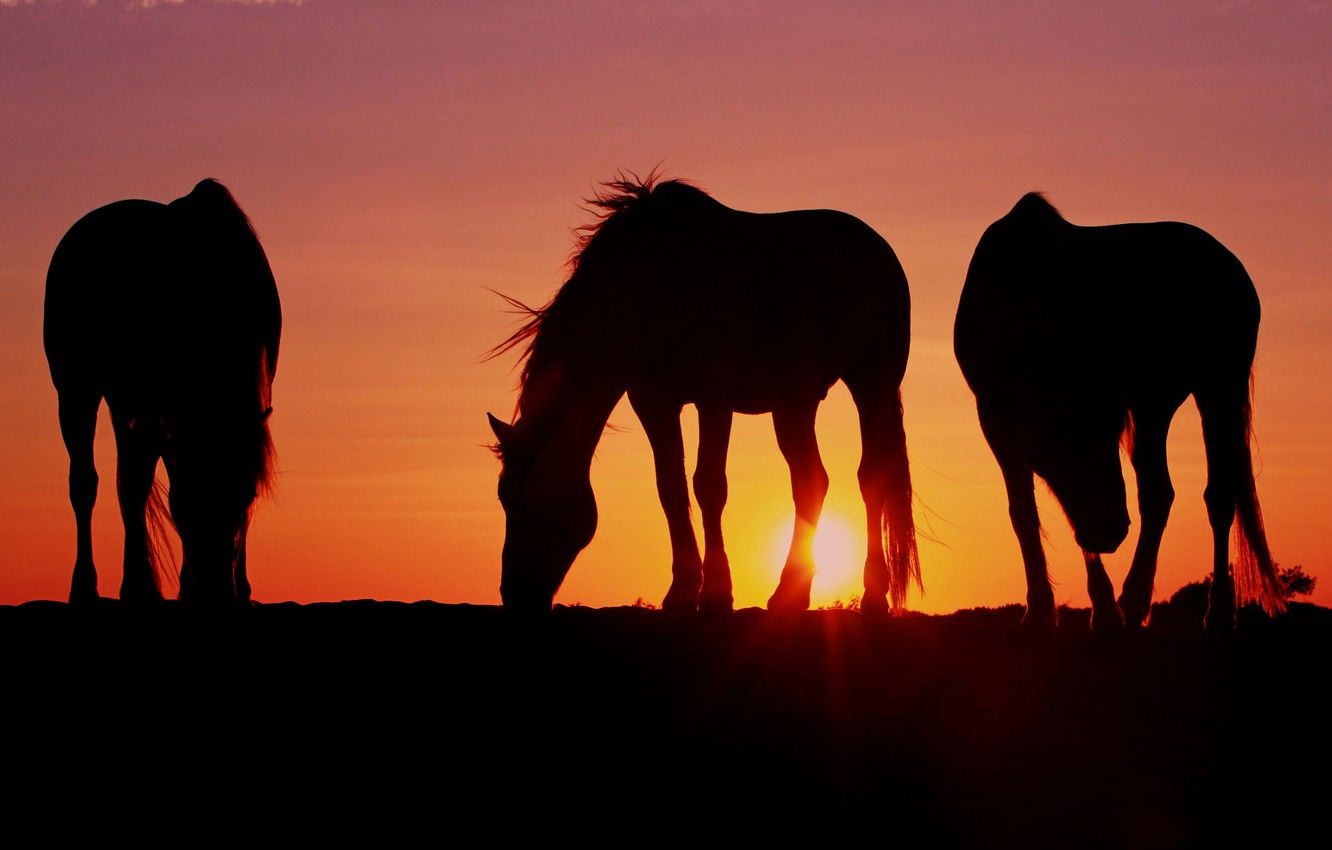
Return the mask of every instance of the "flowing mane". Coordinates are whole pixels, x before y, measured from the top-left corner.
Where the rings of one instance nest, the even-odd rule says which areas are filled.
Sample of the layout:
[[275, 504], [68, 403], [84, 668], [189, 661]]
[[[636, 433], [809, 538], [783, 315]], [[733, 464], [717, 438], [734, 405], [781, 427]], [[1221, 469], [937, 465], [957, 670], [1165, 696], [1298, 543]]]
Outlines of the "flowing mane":
[[488, 361], [523, 345], [519, 361], [522, 366], [519, 382], [520, 390], [547, 356], [550, 335], [542, 335], [542, 329], [558, 325], [566, 309], [592, 286], [591, 276], [579, 273], [597, 264], [642, 218], [643, 212], [651, 209], [664, 200], [685, 198], [713, 200], [701, 189], [682, 179], [661, 180], [660, 172], [655, 169], [643, 177], [633, 172], [619, 172], [614, 179], [598, 184], [591, 198], [584, 199], [585, 208], [594, 215], [594, 220], [573, 230], [576, 244], [567, 262], [569, 274], [555, 295], [543, 306], [533, 307], [513, 297], [497, 292], [519, 315], [526, 317], [518, 329], [484, 355]]

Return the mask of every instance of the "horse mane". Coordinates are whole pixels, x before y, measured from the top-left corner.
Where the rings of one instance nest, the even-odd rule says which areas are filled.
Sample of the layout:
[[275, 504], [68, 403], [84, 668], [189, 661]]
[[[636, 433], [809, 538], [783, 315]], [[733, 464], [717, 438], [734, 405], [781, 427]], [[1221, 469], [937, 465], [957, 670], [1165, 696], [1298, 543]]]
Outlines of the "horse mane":
[[659, 168], [655, 168], [643, 177], [631, 171], [618, 171], [615, 178], [595, 186], [592, 197], [583, 199], [584, 208], [594, 216], [593, 221], [574, 228], [575, 246], [566, 263], [570, 273], [550, 301], [539, 307], [533, 307], [513, 297], [496, 292], [523, 319], [521, 325], [508, 337], [483, 355], [484, 360], [493, 359], [521, 346], [519, 390], [525, 387], [534, 370], [546, 357], [548, 340], [541, 332], [558, 322], [571, 303], [575, 303], [590, 287], [588, 274], [579, 275], [609, 253], [643, 216], [664, 202], [697, 201], [717, 202], [701, 189], [682, 179], [662, 180]]

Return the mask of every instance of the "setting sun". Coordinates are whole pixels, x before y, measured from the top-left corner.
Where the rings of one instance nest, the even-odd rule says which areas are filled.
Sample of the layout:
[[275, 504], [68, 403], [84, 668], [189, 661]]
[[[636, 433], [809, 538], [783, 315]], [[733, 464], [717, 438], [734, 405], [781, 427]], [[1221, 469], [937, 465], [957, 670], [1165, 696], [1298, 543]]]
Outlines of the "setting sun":
[[[840, 515], [826, 513], [821, 519], [815, 535], [813, 547], [816, 570], [812, 588], [811, 604], [815, 607], [827, 606], [839, 600], [846, 604], [863, 593], [862, 578], [862, 567], [865, 555], [865, 543], [862, 532]], [[787, 524], [773, 533], [769, 561], [774, 567], [774, 582], [786, 557], [791, 541], [791, 529]]]

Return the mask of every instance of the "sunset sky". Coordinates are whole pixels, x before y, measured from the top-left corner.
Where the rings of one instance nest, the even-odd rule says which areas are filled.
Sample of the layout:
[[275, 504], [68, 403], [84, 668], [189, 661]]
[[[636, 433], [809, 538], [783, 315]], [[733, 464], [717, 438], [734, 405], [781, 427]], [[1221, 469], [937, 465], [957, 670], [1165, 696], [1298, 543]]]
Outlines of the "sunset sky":
[[[480, 356], [514, 328], [492, 289], [540, 304], [562, 283], [573, 228], [589, 219], [577, 202], [621, 167], [688, 178], [736, 209], [839, 208], [862, 218], [894, 245], [912, 285], [914, 331], [904, 397], [927, 593], [909, 604], [927, 612], [1021, 601], [1025, 584], [1000, 480], [951, 350], [952, 321], [968, 262], [982, 230], [1029, 190], [1042, 190], [1075, 224], [1178, 219], [1206, 228], [1244, 261], [1264, 303], [1255, 381], [1260, 493], [1276, 560], [1322, 577], [1315, 601], [1332, 604], [1332, 536], [1327, 489], [1332, 466], [1332, 290], [1332, 10], [1327, 2], [993, 3], [987, 2], [461, 3], [312, 0], [302, 3], [0, 2], [0, 128], [0, 367], [5, 389], [0, 435], [0, 602], [66, 597], [75, 548], [64, 455], [40, 334], [45, 270], [58, 239], [82, 213], [123, 197], [173, 200], [206, 175], [226, 182], [255, 223], [278, 281], [286, 319], [272, 421], [281, 476], [251, 529], [250, 564], [257, 600], [369, 598], [497, 603], [503, 527], [485, 412], [507, 417], [515, 405], [514, 357], [483, 363]], [[659, 602], [669, 583], [669, 547], [646, 438], [627, 404], [620, 405], [592, 467], [601, 523], [556, 601], [594, 605]], [[738, 606], [761, 605], [776, 583], [793, 507], [769, 417], [738, 417], [734, 431], [726, 524]], [[1177, 416], [1169, 445], [1176, 500], [1161, 554], [1157, 598], [1203, 576], [1211, 561], [1199, 420], [1191, 402]], [[816, 605], [859, 593], [861, 506], [855, 479], [859, 442], [852, 402], [839, 385], [820, 411], [818, 431], [832, 486], [824, 516], [851, 531], [855, 548], [815, 580]], [[102, 482], [94, 525], [102, 594], [117, 593], [122, 539], [114, 488], [114, 448], [104, 408], [96, 448]], [[1061, 511], [1040, 488], [1057, 600], [1086, 606], [1083, 566]], [[1106, 564], [1118, 586], [1136, 534]], [[686, 439], [692, 467], [694, 416], [686, 412]]]

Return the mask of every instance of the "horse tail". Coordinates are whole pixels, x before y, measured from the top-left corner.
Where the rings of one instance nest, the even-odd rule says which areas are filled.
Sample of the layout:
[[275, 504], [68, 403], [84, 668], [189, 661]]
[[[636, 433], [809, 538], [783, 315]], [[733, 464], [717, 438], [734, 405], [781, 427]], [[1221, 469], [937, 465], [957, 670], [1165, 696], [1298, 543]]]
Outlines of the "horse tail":
[[257, 496], [267, 496], [271, 493], [273, 476], [276, 465], [277, 456], [269, 425], [269, 421], [273, 409], [270, 405], [263, 410], [260, 431], [259, 445], [257, 453], [258, 461], [257, 467], [254, 473]]
[[207, 221], [210, 226], [231, 235], [240, 236], [243, 230], [253, 237], [254, 231], [248, 217], [225, 185], [213, 178], [206, 178], [195, 185], [189, 194], [172, 202], [169, 206], [186, 211]]
[[914, 581], [918, 589], [923, 591], [913, 515], [914, 490], [912, 486], [903, 420], [903, 407], [899, 387], [894, 403], [887, 404], [892, 420], [892, 432], [888, 447], [889, 452], [885, 498], [881, 508], [882, 524], [889, 576], [889, 596], [894, 610], [904, 609], [910, 583]]
[[170, 540], [170, 531], [174, 526], [167, 505], [165, 489], [160, 482], [154, 480], [146, 505], [146, 523], [148, 534], [148, 555], [149, 563], [160, 588], [163, 577], [167, 578], [173, 586], [179, 584], [178, 566]]
[[1243, 430], [1243, 443], [1238, 449], [1237, 467], [1234, 472], [1237, 559], [1236, 568], [1236, 594], [1239, 601], [1258, 600], [1269, 614], [1279, 613], [1285, 609], [1284, 595], [1269, 548], [1257, 493], [1252, 456], [1253, 435], [1252, 412], [1252, 376], [1251, 372], [1249, 392], [1244, 395], [1241, 411]]

